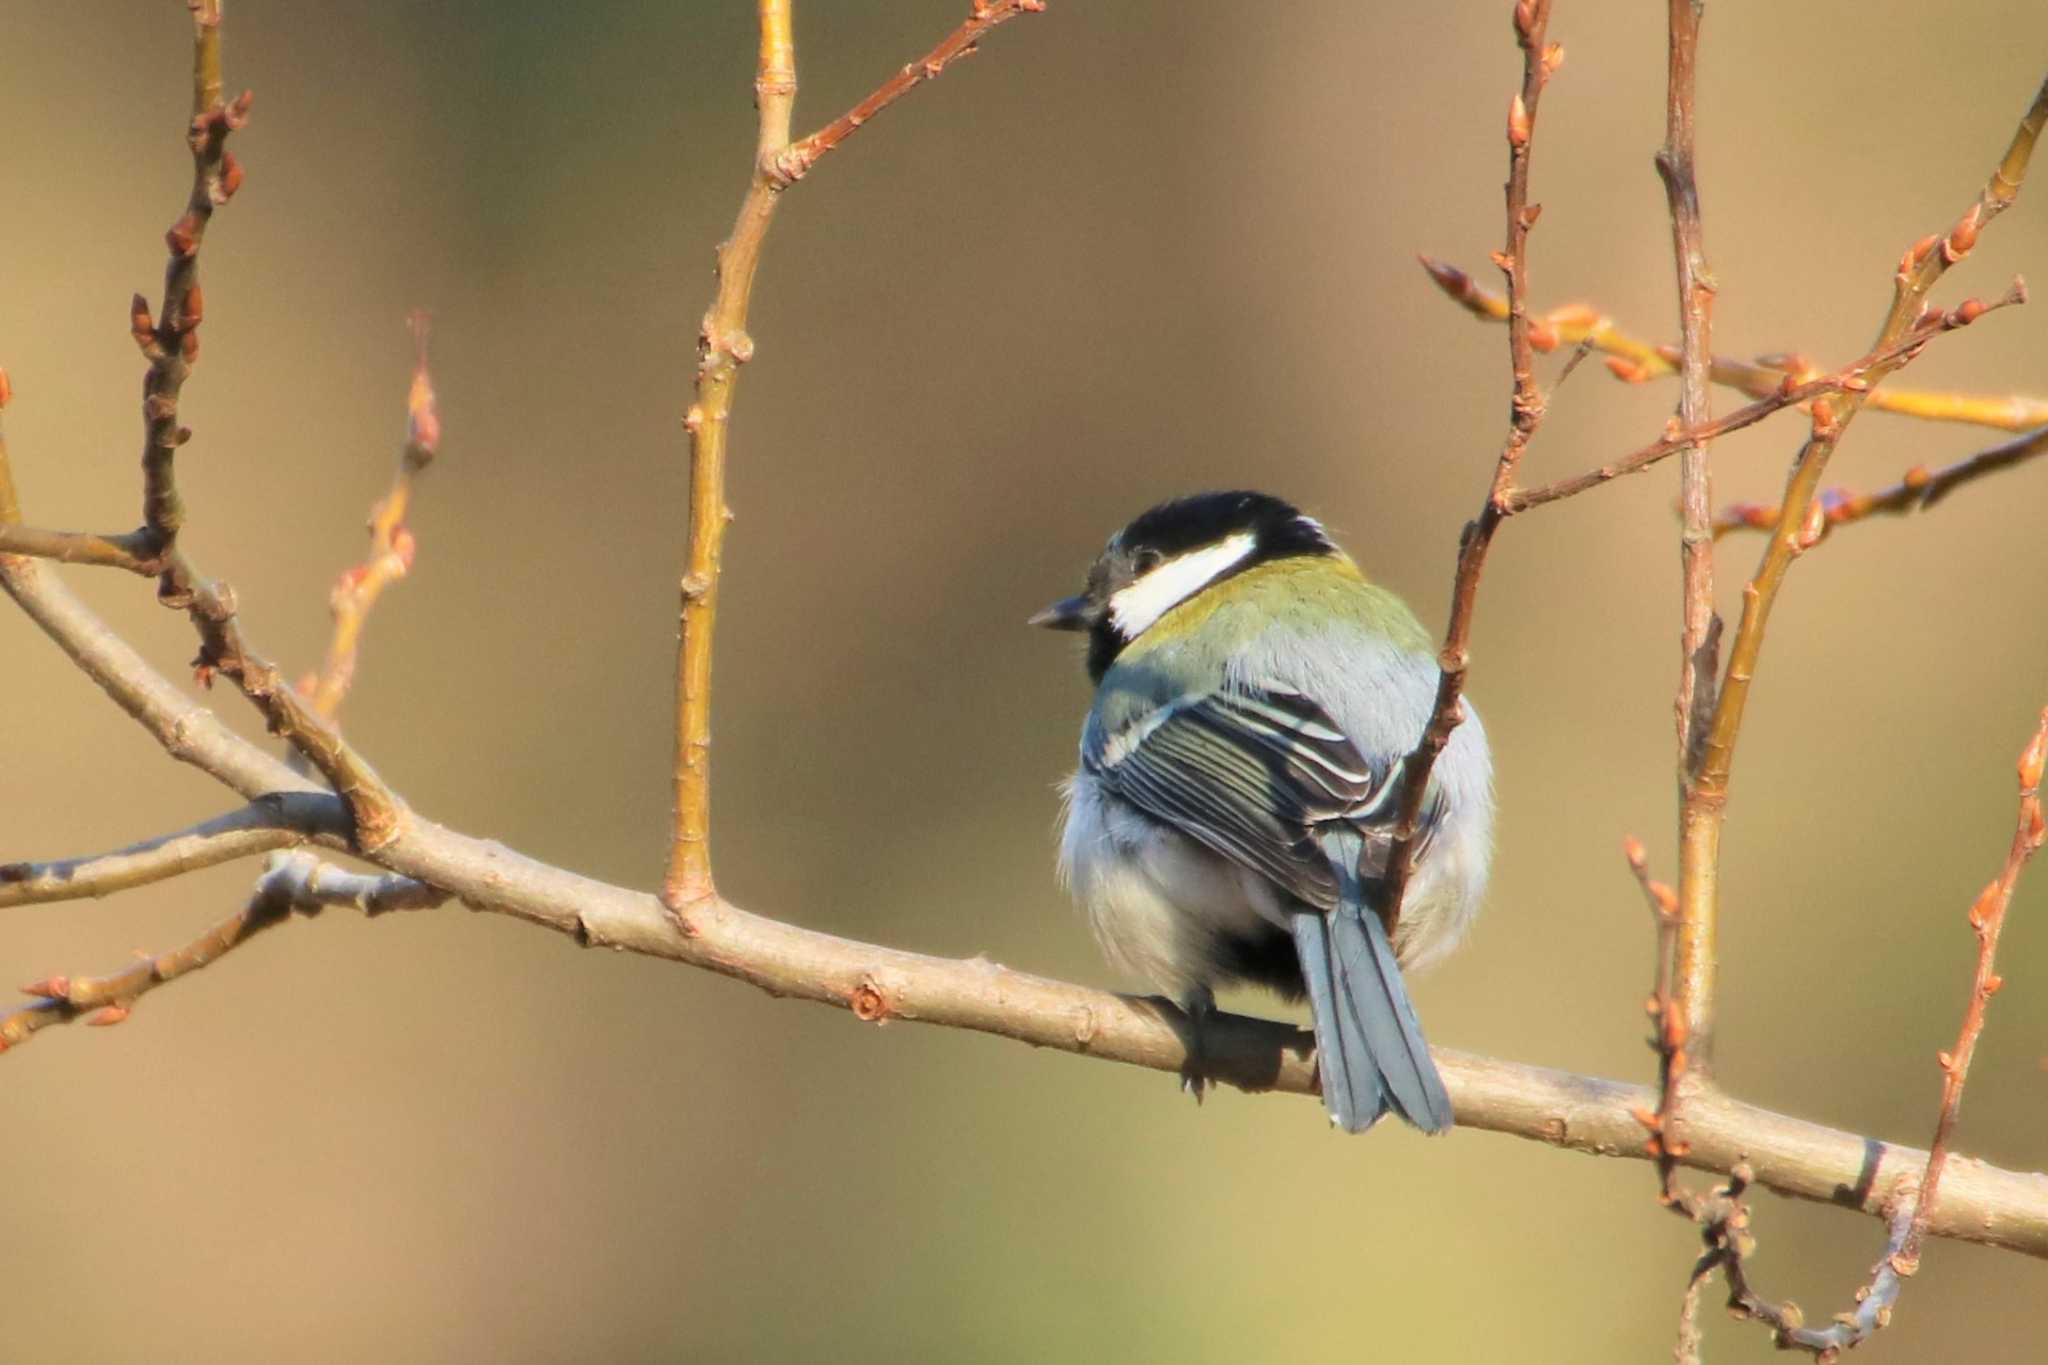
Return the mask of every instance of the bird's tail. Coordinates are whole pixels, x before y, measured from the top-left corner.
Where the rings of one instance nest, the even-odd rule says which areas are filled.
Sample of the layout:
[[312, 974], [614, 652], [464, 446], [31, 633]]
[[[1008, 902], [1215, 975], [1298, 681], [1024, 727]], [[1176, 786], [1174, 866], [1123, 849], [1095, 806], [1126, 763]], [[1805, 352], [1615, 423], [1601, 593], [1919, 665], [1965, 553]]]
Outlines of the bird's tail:
[[1298, 911], [1291, 916], [1293, 935], [1312, 1010], [1325, 1103], [1334, 1122], [1350, 1133], [1365, 1130], [1390, 1107], [1407, 1122], [1431, 1134], [1451, 1128], [1454, 1119], [1448, 1096], [1425, 1041], [1380, 917], [1348, 895], [1334, 912]]

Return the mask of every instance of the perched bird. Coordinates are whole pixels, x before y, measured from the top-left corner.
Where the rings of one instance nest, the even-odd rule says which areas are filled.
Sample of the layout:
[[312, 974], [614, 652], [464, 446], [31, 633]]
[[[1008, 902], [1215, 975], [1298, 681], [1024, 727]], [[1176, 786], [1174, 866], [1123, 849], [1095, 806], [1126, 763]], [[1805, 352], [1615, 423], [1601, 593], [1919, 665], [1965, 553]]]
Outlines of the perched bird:
[[1155, 506], [1112, 537], [1090, 570], [1084, 591], [1032, 616], [1031, 624], [1088, 633], [1087, 670], [1097, 689], [1081, 735], [1080, 766], [1068, 785], [1059, 868], [1110, 961], [1179, 1001], [1196, 1026], [1192, 1084], [1199, 1086], [1199, 1031], [1219, 985], [1250, 982], [1311, 1003], [1325, 1103], [1334, 1124], [1355, 1133], [1390, 1109], [1429, 1133], [1448, 1129], [1454, 1116], [1401, 976], [1451, 950], [1474, 920], [1488, 875], [1493, 813], [1490, 754], [1478, 717], [1469, 708], [1433, 770], [1414, 870], [1390, 938], [1382, 884], [1399, 802], [1401, 760], [1418, 742], [1433, 704], [1438, 672], [1428, 634], [1399, 598], [1368, 581], [1315, 520], [1274, 496], [1242, 491], [1200, 493]]

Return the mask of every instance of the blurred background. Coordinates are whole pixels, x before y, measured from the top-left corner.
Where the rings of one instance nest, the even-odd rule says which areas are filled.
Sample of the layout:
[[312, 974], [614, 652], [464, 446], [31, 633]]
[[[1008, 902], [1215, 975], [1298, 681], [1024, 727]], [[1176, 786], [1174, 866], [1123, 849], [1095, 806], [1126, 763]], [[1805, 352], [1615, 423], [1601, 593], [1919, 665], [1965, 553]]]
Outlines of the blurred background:
[[[1696, 1238], [1653, 1205], [1650, 1170], [1486, 1134], [1333, 1136], [1311, 1101], [1223, 1092], [1197, 1111], [1167, 1078], [916, 1026], [875, 1029], [678, 966], [590, 953], [510, 920], [450, 910], [368, 923], [339, 911], [289, 926], [142, 1004], [119, 1030], [49, 1032], [3, 1062], [0, 1294], [8, 1354], [175, 1360], [1351, 1359], [1662, 1360]], [[1449, 306], [1413, 262], [1425, 250], [1495, 279], [1503, 116], [1518, 70], [1506, 6], [1068, 4], [1010, 26], [824, 163], [787, 200], [767, 247], [736, 418], [716, 709], [719, 882], [747, 908], [854, 937], [1114, 985], [1052, 876], [1056, 797], [1088, 695], [1074, 647], [1021, 624], [1077, 580], [1106, 533], [1167, 493], [1247, 483], [1291, 495], [1440, 627], [1460, 523], [1479, 503], [1506, 420], [1505, 336]], [[661, 868], [692, 342], [752, 153], [752, 5], [443, 0], [443, 4], [230, 6], [228, 86], [256, 90], [243, 189], [206, 240], [204, 354], [184, 404], [191, 552], [237, 588], [251, 640], [294, 673], [318, 662], [332, 577], [354, 559], [401, 440], [409, 308], [431, 308], [446, 441], [415, 510], [419, 565], [374, 616], [347, 728], [421, 812], [592, 875], [652, 888]], [[1739, 758], [1726, 841], [1722, 1073], [1738, 1095], [1867, 1134], [1924, 1145], [1974, 956], [1963, 913], [2010, 838], [2013, 759], [2048, 693], [2046, 464], [1964, 490], [1927, 518], [1855, 526], [1799, 565], [1776, 616]], [[1509, 525], [1484, 584], [1472, 684], [1497, 747], [1503, 827], [1490, 911], [1464, 954], [1416, 988], [1434, 1042], [1640, 1081], [1652, 934], [1618, 848], [1634, 832], [1669, 874], [1678, 586], [1671, 466]], [[1970, 202], [2042, 75], [2048, 11], [2024, 0], [1889, 9], [1714, 5], [1705, 26], [1699, 159], [1721, 350], [1854, 358], [1875, 334], [1899, 251]], [[0, 357], [15, 380], [7, 431], [31, 521], [118, 530], [136, 522], [137, 378], [125, 301], [160, 289], [163, 232], [187, 192], [188, 21], [176, 0], [9, 6], [0, 77], [10, 192], [0, 227]], [[1651, 156], [1662, 135], [1662, 7], [1561, 3], [1552, 30], [1570, 57], [1541, 110], [1532, 277], [1538, 307], [1589, 299], [1643, 335], [1673, 334], [1668, 228]], [[0, 611], [0, 860], [95, 852], [217, 813], [233, 800], [161, 754], [13, 610]], [[1968, 1153], [2032, 1170], [2048, 1162], [2048, 870], [2017, 902], [1959, 1139]], [[11, 911], [0, 926], [0, 982], [107, 969], [182, 941], [241, 902], [248, 863], [100, 902]], [[1881, 1357], [2021, 1360], [2039, 1349], [2041, 1263], [1941, 1242], [1906, 1293]], [[800, 5], [800, 132], [828, 120], [958, 22], [965, 0]], [[1821, 1317], [1843, 1308], [1882, 1240], [1875, 1221], [1764, 1197], [1756, 1213], [1761, 1284]], [[1655, 436], [1674, 391], [1614, 384], [1596, 362], [1564, 388], [1526, 466], [1532, 480], [1568, 473]], [[2037, 305], [1941, 341], [1906, 376], [1911, 385], [2044, 393], [2048, 321]], [[1868, 488], [2002, 437], [1867, 414], [1835, 461], [1834, 481]], [[2034, 187], [1939, 292], [1947, 304], [2048, 268], [2048, 199]], [[169, 673], [191, 654], [190, 629], [126, 577], [65, 576]], [[1781, 421], [1716, 446], [1718, 499], [1775, 497], [1799, 429]], [[1710, 1359], [1765, 1360], [1766, 1335], [1709, 1314]], [[1724, 611], [1759, 552], [1755, 537], [1724, 543]]]

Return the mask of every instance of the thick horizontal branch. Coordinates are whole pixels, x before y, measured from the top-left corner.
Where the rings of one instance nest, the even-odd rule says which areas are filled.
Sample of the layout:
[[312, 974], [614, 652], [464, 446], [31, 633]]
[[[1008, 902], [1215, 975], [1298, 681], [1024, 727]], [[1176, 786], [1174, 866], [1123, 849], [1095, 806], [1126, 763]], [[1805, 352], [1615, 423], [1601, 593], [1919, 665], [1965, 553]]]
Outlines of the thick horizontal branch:
[[[1177, 1074], [1188, 1062], [1184, 1020], [1170, 1006], [1020, 973], [988, 961], [943, 959], [840, 938], [757, 916], [719, 900], [693, 911], [694, 936], [683, 936], [653, 896], [588, 879], [416, 818], [374, 856], [379, 865], [454, 895], [474, 909], [510, 915], [574, 936], [578, 942], [683, 962], [753, 984], [774, 995], [836, 1005], [870, 1021], [900, 1019], [979, 1031], [1064, 1051]], [[1687, 1094], [1683, 1120], [1688, 1165], [1724, 1172], [1746, 1159], [1760, 1182], [1780, 1192], [1882, 1216], [1892, 1188], [1924, 1165], [1925, 1153], [1776, 1114], [1704, 1089]], [[275, 790], [304, 789], [306, 781], [190, 704], [111, 633], [40, 564], [0, 557], [0, 583], [115, 700], [184, 759], [234, 784], [276, 776]], [[1656, 1103], [1650, 1088], [1442, 1050], [1436, 1054], [1461, 1124], [1595, 1154], [1641, 1158], [1648, 1154], [1633, 1110]], [[2014, 1173], [1960, 1157], [1952, 1162], [1929, 1232], [2048, 1257], [2048, 1175]], [[1315, 1093], [1312, 1035], [1288, 1025], [1219, 1014], [1204, 1031], [1203, 1069], [1243, 1089]]]
[[177, 832], [142, 841], [112, 852], [68, 859], [0, 864], [0, 908], [100, 897], [236, 860], [318, 840], [344, 849], [351, 827], [346, 807], [333, 795], [281, 792], [267, 795], [248, 805]]

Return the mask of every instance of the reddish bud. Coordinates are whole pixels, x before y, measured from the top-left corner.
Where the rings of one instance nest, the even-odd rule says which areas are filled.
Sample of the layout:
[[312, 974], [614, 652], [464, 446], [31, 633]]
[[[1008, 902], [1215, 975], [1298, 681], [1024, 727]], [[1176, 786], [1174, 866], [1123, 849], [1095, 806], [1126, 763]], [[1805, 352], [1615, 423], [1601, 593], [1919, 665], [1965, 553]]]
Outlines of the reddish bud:
[[1644, 1106], [1631, 1107], [1630, 1114], [1647, 1131], [1653, 1133], [1660, 1132], [1662, 1125], [1661, 1120], [1655, 1112]]
[[1503, 273], [1512, 273], [1514, 266], [1514, 258], [1503, 251], [1496, 250], [1489, 253], [1490, 259]]
[[1512, 100], [1507, 123], [1507, 136], [1511, 147], [1518, 150], [1526, 148], [1531, 136], [1531, 125], [1528, 110], [1521, 93], [1517, 91]]
[[70, 991], [70, 978], [65, 975], [54, 975], [28, 984], [20, 988], [21, 994], [60, 1000], [68, 998]]
[[1970, 325], [1987, 311], [1987, 306], [1979, 299], [1970, 297], [1957, 306], [1948, 317], [1948, 326], [1957, 327]]
[[1518, 36], [1525, 42], [1530, 39], [1535, 25], [1535, 0], [1517, 0], [1513, 12], [1513, 20]]
[[1938, 1050], [1936, 1055], [1938, 1063], [1943, 1070], [1952, 1072], [1955, 1068], [1955, 1059], [1952, 1053], [1946, 1050]]
[[2044, 816], [2043, 807], [2037, 802], [2032, 806], [2028, 824], [2027, 840], [2031, 848], [2038, 849], [2048, 837], [2048, 816]]
[[417, 541], [409, 527], [401, 526], [397, 530], [393, 538], [392, 552], [397, 559], [400, 573], [408, 573], [414, 564], [417, 551]]
[[232, 197], [241, 187], [244, 176], [242, 165], [232, 152], [223, 152], [219, 184], [220, 198], [223, 202]]
[[1947, 264], [1953, 265], [1969, 252], [1974, 246], [1978, 236], [1980, 222], [1981, 204], [1973, 204], [1952, 229], [1941, 245], [1942, 260]]
[[1546, 79], [1553, 74], [1563, 65], [1565, 58], [1565, 49], [1561, 44], [1551, 43], [1544, 50], [1541, 61]]
[[700, 405], [692, 404], [686, 413], [682, 423], [687, 431], [693, 435], [700, 431], [704, 422], [704, 414]]
[[1995, 974], [1988, 976], [1984, 984], [1983, 993], [1987, 998], [1995, 994], [2002, 988], [2003, 982], [2002, 976]]
[[196, 360], [200, 348], [199, 333], [195, 330], [187, 330], [182, 333], [180, 340], [180, 350], [182, 358], [189, 364]]
[[11, 382], [4, 367], [0, 367], [0, 408], [4, 408], [9, 403], [12, 395]]
[[1631, 867], [1639, 871], [1646, 867], [1647, 856], [1645, 847], [1638, 837], [1631, 835], [1625, 838], [1623, 848], [1625, 857]]
[[1612, 375], [1623, 382], [1633, 384], [1640, 384], [1648, 381], [1651, 376], [1647, 368], [1638, 363], [1619, 356], [1608, 356], [1605, 361], [1606, 366]]
[[245, 89], [221, 111], [224, 121], [229, 129], [238, 130], [246, 125], [253, 102], [253, 92]]
[[1988, 923], [1996, 908], [2001, 885], [1995, 880], [1986, 886], [1971, 906], [1967, 914], [1968, 921], [1973, 930], [1982, 931]]
[[147, 302], [142, 294], [137, 293], [132, 296], [130, 318], [131, 332], [138, 345], [146, 351], [157, 344], [153, 322]]
[[1559, 343], [1559, 334], [1547, 323], [1540, 320], [1532, 320], [1529, 325], [1528, 337], [1531, 348], [1540, 353], [1553, 352]]
[[2034, 791], [2040, 786], [2044, 775], [2044, 767], [2048, 767], [2048, 713], [2044, 713], [2043, 723], [2021, 754], [2018, 763], [2019, 784], [2023, 791]]
[[179, 218], [165, 234], [166, 244], [173, 255], [182, 258], [190, 257], [197, 250], [199, 225], [193, 215], [188, 212]]
[[1906, 260], [1910, 266], [1924, 262], [1940, 241], [1940, 234], [1928, 234], [1912, 245], [1906, 253]]
[[1674, 444], [1680, 441], [1684, 429], [1677, 416], [1674, 415], [1668, 418], [1662, 429], [1660, 439], [1663, 444]]
[[195, 282], [187, 292], [182, 310], [181, 326], [187, 329], [198, 326], [203, 320], [204, 312], [203, 289]]
[[1674, 890], [1667, 884], [1655, 880], [1648, 882], [1646, 888], [1661, 916], [1668, 918], [1677, 914], [1677, 900]]
[[126, 1020], [131, 1012], [128, 1006], [115, 1004], [107, 1006], [96, 1011], [84, 1021], [89, 1027], [106, 1027], [116, 1025]]
[[1816, 398], [1812, 404], [1810, 409], [1813, 434], [1817, 439], [1826, 439], [1836, 434], [1840, 429], [1832, 406], [1826, 398]]

